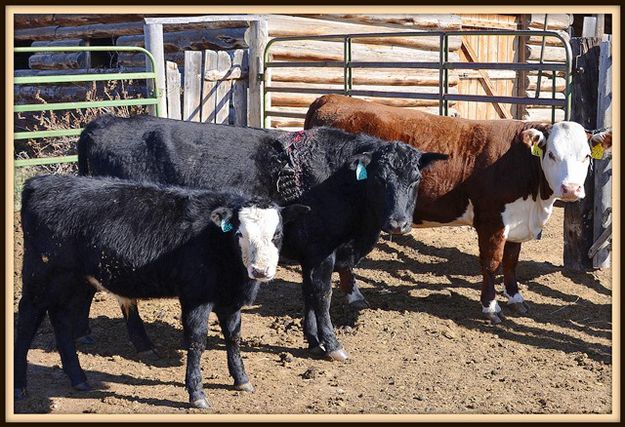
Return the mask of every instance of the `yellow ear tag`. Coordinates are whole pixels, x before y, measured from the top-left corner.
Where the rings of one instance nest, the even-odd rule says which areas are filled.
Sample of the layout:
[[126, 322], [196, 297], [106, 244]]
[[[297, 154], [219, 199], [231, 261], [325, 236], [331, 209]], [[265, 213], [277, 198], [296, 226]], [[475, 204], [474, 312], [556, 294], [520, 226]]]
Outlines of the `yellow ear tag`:
[[543, 152], [541, 148], [537, 145], [539, 144], [535, 144], [532, 146], [531, 153], [531, 154], [538, 157], [542, 157]]
[[604, 149], [602, 145], [600, 144], [596, 144], [598, 145], [593, 146], [591, 150], [591, 154], [592, 158], [597, 159], [602, 159], [604, 155]]

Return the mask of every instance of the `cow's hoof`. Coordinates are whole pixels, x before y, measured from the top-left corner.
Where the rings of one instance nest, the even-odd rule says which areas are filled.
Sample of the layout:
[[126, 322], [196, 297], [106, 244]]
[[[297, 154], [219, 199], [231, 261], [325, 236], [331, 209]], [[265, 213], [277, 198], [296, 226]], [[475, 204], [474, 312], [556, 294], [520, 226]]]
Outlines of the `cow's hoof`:
[[240, 391], [247, 392], [251, 393], [255, 391], [253, 385], [249, 382], [242, 384], [235, 384], [234, 386], [236, 390]]
[[74, 389], [78, 391], [89, 391], [91, 390], [91, 386], [86, 382], [84, 382], [74, 385], [73, 386]]
[[149, 349], [149, 350], [138, 352], [137, 354], [139, 358], [140, 359], [145, 361], [146, 360], [159, 360], [161, 356], [157, 353], [155, 349]]
[[315, 347], [310, 347], [309, 350], [310, 354], [314, 357], [323, 357], [326, 353], [325, 348], [321, 345], [319, 345]]
[[347, 360], [349, 356], [347, 352], [343, 349], [338, 349], [327, 353], [326, 356], [330, 359], [334, 361], [338, 361], [343, 362]]
[[27, 390], [24, 386], [23, 388], [15, 388], [14, 391], [14, 400], [21, 400], [27, 397], [28, 395]]
[[90, 335], [84, 335], [86, 336], [82, 336], [75, 339], [75, 342], [82, 345], [91, 345], [95, 344], [96, 340]]
[[349, 308], [358, 311], [360, 310], [369, 308], [370, 306], [366, 299], [362, 299], [360, 300], [356, 300], [348, 303]]
[[503, 315], [502, 317], [501, 313], [484, 313], [485, 318], [489, 320], [493, 325], [501, 323], [502, 321]]
[[519, 302], [521, 303], [517, 303], [509, 304], [510, 308], [514, 311], [519, 314], [526, 314], [529, 310], [529, 306], [524, 302]]
[[207, 398], [199, 398], [201, 399], [196, 399], [198, 400], [191, 401], [191, 405], [196, 408], [203, 409], [208, 409], [211, 407]]

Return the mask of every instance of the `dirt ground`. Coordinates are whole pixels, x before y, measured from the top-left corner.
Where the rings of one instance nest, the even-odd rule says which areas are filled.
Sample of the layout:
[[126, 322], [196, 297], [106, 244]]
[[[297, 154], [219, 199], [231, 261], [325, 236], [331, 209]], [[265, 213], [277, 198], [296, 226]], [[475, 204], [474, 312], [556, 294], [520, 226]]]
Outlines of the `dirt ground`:
[[[263, 285], [255, 305], [244, 309], [242, 354], [255, 393], [235, 392], [227, 370], [225, 349], [215, 317], [211, 314], [207, 349], [202, 360], [205, 388], [214, 413], [612, 413], [611, 271], [575, 274], [562, 271], [563, 209], [557, 207], [540, 240], [524, 244], [518, 269], [522, 291], [532, 310], [524, 317], [504, 309], [506, 320], [494, 327], [481, 318], [479, 295], [481, 278], [478, 267], [476, 234], [470, 227], [416, 229], [401, 238], [384, 236], [375, 250], [356, 270], [359, 283], [371, 307], [355, 313], [344, 306], [340, 289], [333, 292], [332, 315], [339, 339], [351, 357], [344, 363], [310, 358], [305, 348], [300, 321], [302, 305], [298, 267], [281, 267], [277, 281]], [[79, 346], [79, 358], [94, 391], [74, 392], [60, 366], [60, 358], [55, 349], [53, 330], [47, 320], [41, 327], [29, 355], [29, 397], [14, 406], [17, 413], [200, 413], [188, 406], [184, 385], [185, 367], [179, 306], [176, 300], [141, 301], [141, 314], [162, 358], [142, 361], [130, 345], [116, 299], [99, 292], [92, 307], [91, 324], [96, 344]], [[20, 228], [16, 225], [16, 270], [15, 308], [19, 299], [22, 244]], [[505, 298], [500, 293], [499, 302], [505, 307]]]

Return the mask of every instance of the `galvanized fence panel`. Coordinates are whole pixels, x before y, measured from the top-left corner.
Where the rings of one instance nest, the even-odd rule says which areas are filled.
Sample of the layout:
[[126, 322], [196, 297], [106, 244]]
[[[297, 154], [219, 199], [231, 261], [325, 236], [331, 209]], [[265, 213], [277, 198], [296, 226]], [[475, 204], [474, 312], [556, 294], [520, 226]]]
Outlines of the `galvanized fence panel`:
[[[283, 37], [273, 38], [267, 43], [264, 54], [263, 94], [263, 127], [270, 127], [270, 117], [305, 118], [304, 113], [284, 112], [271, 109], [268, 93], [341, 94], [349, 96], [359, 96], [435, 100], [439, 100], [439, 115], [449, 115], [449, 101], [491, 102], [532, 105], [546, 105], [552, 107], [552, 122], [555, 121], [555, 111], [557, 107], [563, 108], [565, 120], [570, 117], [572, 57], [570, 44], [559, 33], [552, 31], [526, 30], [479, 30], [457, 31], [448, 31], [342, 34], [311, 36]], [[449, 36], [469, 36], [471, 35], [511, 36], [524, 37], [534, 36], [545, 37], [553, 37], [559, 40], [565, 49], [566, 59], [564, 63], [503, 63], [449, 62]], [[449, 94], [449, 70], [462, 70], [503, 70], [526, 71], [538, 70], [541, 74], [549, 71], [553, 80], [552, 98]], [[431, 37], [439, 37], [439, 61], [382, 62], [378, 61], [352, 61], [352, 45], [354, 40], [366, 38]], [[418, 93], [388, 92], [353, 89], [352, 70], [356, 68], [410, 68], [439, 70], [438, 94], [426, 93]], [[284, 67], [344, 68], [344, 89], [333, 89], [290, 87], [272, 87], [269, 70], [273, 68], [286, 68]], [[286, 43], [295, 41], [334, 41], [343, 43], [343, 61], [270, 61], [271, 47], [277, 43]], [[556, 99], [555, 82], [557, 72], [563, 72], [565, 76], [565, 99]]]

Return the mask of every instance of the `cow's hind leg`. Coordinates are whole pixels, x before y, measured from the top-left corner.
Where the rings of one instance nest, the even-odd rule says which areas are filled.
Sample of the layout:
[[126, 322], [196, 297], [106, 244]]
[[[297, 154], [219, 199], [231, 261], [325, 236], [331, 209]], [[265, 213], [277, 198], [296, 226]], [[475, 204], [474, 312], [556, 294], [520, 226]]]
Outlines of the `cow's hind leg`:
[[319, 344], [323, 349], [326, 356], [333, 360], [343, 361], [348, 358], [348, 354], [341, 346], [336, 337], [330, 316], [330, 308], [332, 291], [331, 282], [331, 276], [334, 264], [334, 255], [331, 255], [314, 266], [303, 265], [303, 288], [305, 295], [309, 300], [313, 307], [316, 319], [317, 327], [317, 336], [319, 340]]
[[192, 405], [198, 408], [204, 409], [208, 409], [210, 405], [203, 390], [203, 380], [201, 370], [201, 357], [205, 349], [208, 330], [208, 317], [212, 308], [211, 303], [201, 304], [181, 300], [182, 312], [182, 319], [185, 342], [187, 349], [187, 363], [185, 381], [185, 385], [189, 395], [189, 400]]
[[237, 309], [221, 309], [216, 311], [224, 338], [226, 343], [228, 367], [230, 374], [234, 380], [234, 385], [237, 390], [252, 392], [254, 389], [245, 371], [240, 352], [240, 347], [241, 337], [240, 333], [241, 329], [241, 312]]
[[91, 304], [96, 291], [96, 289], [90, 286], [84, 286], [76, 296], [75, 301], [72, 305], [72, 313], [74, 329], [74, 339], [81, 344], [93, 345], [95, 341], [91, 335], [91, 330], [89, 324], [89, 316]]
[[357, 310], [367, 308], [370, 306], [360, 291], [357, 284], [351, 268], [347, 267], [348, 268], [336, 268], [339, 275], [340, 283], [339, 282], [340, 289], [345, 293], [345, 300], [349, 306]]
[[50, 308], [48, 311], [55, 335], [58, 350], [61, 357], [62, 365], [64, 371], [70, 379], [71, 385], [76, 389], [80, 391], [86, 391], [90, 389], [86, 376], [79, 363], [72, 332], [72, 318], [70, 306], [58, 305]]
[[491, 221], [483, 220], [476, 225], [478, 236], [480, 258], [483, 280], [481, 293], [482, 313], [494, 324], [500, 323], [502, 318], [501, 309], [496, 300], [495, 283], [495, 276], [502, 262], [505, 239], [503, 226], [497, 226], [497, 219], [491, 219]]
[[135, 299], [120, 301], [120, 306], [124, 317], [126, 321], [129, 338], [139, 355], [150, 357], [158, 357], [157, 353], [155, 352], [153, 343], [148, 336], [145, 330], [145, 326], [139, 314], [137, 299]]
[[46, 309], [35, 306], [29, 297], [22, 296], [18, 309], [18, 317], [14, 350], [14, 396], [15, 400], [23, 398], [27, 395], [26, 391], [27, 383], [27, 355], [35, 335], [46, 313]]
[[518, 262], [521, 247], [521, 243], [511, 242], [506, 242], [505, 244], [503, 256], [503, 270], [505, 289], [504, 293], [508, 300], [508, 306], [517, 312], [522, 314], [527, 313], [528, 307], [518, 288], [518, 284], [516, 274], [516, 269]]

